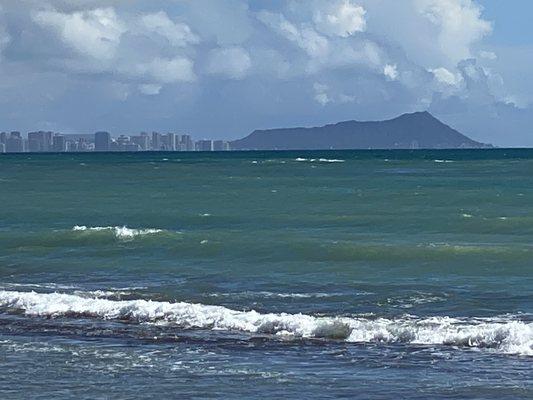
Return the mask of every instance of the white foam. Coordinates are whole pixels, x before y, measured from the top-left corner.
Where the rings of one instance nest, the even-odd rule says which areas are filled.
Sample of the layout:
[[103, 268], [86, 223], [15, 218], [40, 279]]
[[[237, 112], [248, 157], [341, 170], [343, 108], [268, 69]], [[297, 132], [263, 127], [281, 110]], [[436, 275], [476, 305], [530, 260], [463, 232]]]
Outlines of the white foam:
[[115, 226], [95, 227], [79, 226], [77, 225], [72, 228], [73, 231], [88, 231], [90, 232], [109, 231], [113, 232], [115, 237], [119, 239], [125, 239], [123, 240], [132, 239], [138, 236], [155, 234], [163, 232], [163, 230], [151, 228], [147, 229], [135, 229], [129, 228], [125, 226]]
[[[301, 298], [301, 299], [308, 298], [322, 298], [342, 296], [344, 293], [327, 293], [323, 292], [301, 293], [280, 293], [276, 292], [264, 291], [245, 291], [243, 292], [215, 293], [211, 293], [207, 296], [212, 297], [218, 297], [241, 298], [292, 298], [296, 299]], [[360, 295], [362, 293], [356, 293], [356, 295]]]
[[255, 311], [237, 311], [225, 307], [181, 302], [176, 303], [140, 300], [117, 301], [99, 298], [86, 298], [72, 294], [0, 291], [0, 307], [20, 311], [30, 316], [55, 317], [89, 317], [107, 319], [123, 319], [135, 322], [163, 323], [186, 329], [191, 328], [237, 331], [252, 333], [268, 334], [300, 338], [323, 338], [340, 339], [350, 342], [367, 343], [371, 342], [404, 343], [423, 345], [445, 345], [463, 347], [485, 348], [499, 352], [533, 356], [533, 323], [510, 319], [497, 319], [433, 317], [429, 318], [406, 317], [395, 319], [380, 318], [374, 319], [358, 317], [317, 317], [303, 314], [271, 313], [262, 314]]
[[79, 286], [72, 285], [68, 285], [53, 283], [5, 283], [0, 285], [0, 287], [7, 288], [16, 288], [35, 289], [33, 288], [40, 289], [49, 289], [60, 290], [79, 289]]
[[346, 161], [341, 159], [337, 159], [315, 158], [301, 158], [299, 157], [295, 159], [295, 161], [302, 162], [316, 162], [335, 163], [342, 163]]
[[73, 292], [73, 294], [86, 298], [108, 298], [120, 296], [124, 296], [131, 295], [131, 292], [127, 291], [109, 290], [101, 290], [85, 291], [81, 291], [77, 290]]
[[436, 160], [432, 160], [436, 163], [452, 163], [455, 161], [451, 160], [435, 159]]
[[345, 162], [345, 160], [339, 159], [329, 159], [321, 158], [317, 161], [321, 162], [334, 163], [341, 163]]

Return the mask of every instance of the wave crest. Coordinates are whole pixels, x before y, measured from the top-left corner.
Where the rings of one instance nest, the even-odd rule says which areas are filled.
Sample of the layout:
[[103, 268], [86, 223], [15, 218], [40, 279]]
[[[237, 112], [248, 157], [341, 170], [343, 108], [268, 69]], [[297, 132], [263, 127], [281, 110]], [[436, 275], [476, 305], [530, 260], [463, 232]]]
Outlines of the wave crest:
[[98, 298], [89, 298], [71, 294], [6, 291], [0, 291], [0, 307], [8, 310], [22, 312], [30, 316], [53, 317], [86, 317], [168, 324], [185, 329], [207, 329], [276, 335], [285, 337], [338, 339], [349, 342], [370, 343], [374, 342], [403, 343], [422, 345], [441, 345], [492, 349], [499, 352], [533, 356], [533, 323], [508, 319], [495, 319], [435, 317], [428, 318], [406, 317], [395, 319], [379, 318], [375, 319], [356, 317], [318, 317], [304, 314], [272, 313], [261, 314], [255, 311], [239, 311], [220, 306], [197, 304], [182, 302], [175, 303], [143, 300], [127, 300], [121, 301]]
[[341, 159], [337, 159], [315, 158], [303, 158], [299, 157], [295, 159], [295, 161], [302, 162], [316, 162], [335, 163], [342, 163], [346, 161]]
[[163, 230], [151, 228], [147, 229], [135, 229], [129, 228], [125, 226], [116, 226], [94, 227], [88, 227], [84, 225], [81, 226], [77, 225], [72, 228], [72, 231], [87, 232], [100, 232], [105, 231], [112, 232], [116, 238], [124, 240], [130, 240], [138, 236], [148, 235], [155, 234], [163, 232]]

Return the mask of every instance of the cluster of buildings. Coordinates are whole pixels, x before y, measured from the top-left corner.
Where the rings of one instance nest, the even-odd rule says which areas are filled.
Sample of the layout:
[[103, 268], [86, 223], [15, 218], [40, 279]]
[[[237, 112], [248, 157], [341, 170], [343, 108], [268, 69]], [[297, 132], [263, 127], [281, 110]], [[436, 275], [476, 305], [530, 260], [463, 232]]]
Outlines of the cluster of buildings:
[[93, 135], [67, 135], [46, 131], [29, 132], [26, 139], [17, 131], [8, 133], [0, 132], [0, 153], [39, 152], [74, 152], [97, 151], [230, 151], [230, 143], [222, 140], [201, 140], [195, 141], [187, 134], [181, 135], [173, 133], [162, 134], [154, 131], [150, 134], [144, 132], [137, 136], [121, 135], [114, 139], [109, 132], [97, 132]]

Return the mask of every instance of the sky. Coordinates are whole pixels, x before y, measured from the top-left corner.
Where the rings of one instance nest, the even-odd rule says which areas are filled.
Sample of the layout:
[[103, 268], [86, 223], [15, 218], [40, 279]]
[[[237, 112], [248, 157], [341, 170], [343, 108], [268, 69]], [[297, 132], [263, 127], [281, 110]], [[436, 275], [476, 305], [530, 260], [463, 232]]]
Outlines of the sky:
[[346, 120], [377, 120], [391, 118], [403, 113], [426, 110], [473, 139], [499, 146], [533, 146], [533, 27], [528, 19], [533, 13], [532, 0], [150, 0], [0, 0], [0, 130], [51, 130], [66, 133], [89, 133], [106, 129], [114, 135], [151, 131], [189, 133], [196, 138], [239, 138], [256, 129], [319, 125]]

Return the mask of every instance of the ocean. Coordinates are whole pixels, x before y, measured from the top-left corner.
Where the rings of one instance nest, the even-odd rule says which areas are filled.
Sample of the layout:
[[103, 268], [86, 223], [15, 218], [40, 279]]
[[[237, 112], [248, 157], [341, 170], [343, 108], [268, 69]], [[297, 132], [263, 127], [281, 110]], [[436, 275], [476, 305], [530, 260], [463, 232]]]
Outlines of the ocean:
[[268, 398], [438, 399], [442, 398], [533, 399], [533, 149], [489, 149], [485, 150], [221, 152], [213, 153], [167, 153], [5, 154], [0, 156], [0, 399]]

